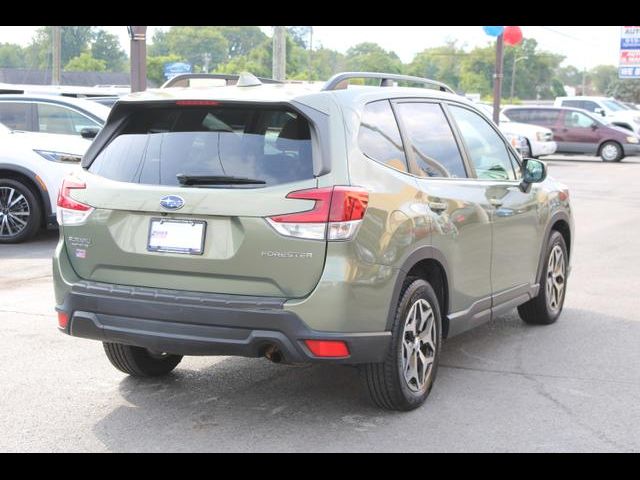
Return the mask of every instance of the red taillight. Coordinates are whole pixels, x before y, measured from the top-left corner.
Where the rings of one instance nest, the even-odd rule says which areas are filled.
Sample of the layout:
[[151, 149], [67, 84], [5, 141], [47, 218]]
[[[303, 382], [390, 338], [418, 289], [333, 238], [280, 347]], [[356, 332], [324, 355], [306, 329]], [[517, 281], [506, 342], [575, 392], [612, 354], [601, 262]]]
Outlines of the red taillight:
[[315, 223], [338, 222], [361, 220], [364, 216], [368, 203], [368, 193], [365, 189], [357, 187], [337, 186], [296, 191], [289, 193], [285, 198], [315, 200], [316, 202], [313, 209], [307, 211], [270, 217], [274, 222], [305, 223]]
[[67, 328], [69, 318], [67, 314], [63, 312], [58, 312], [58, 324], [60, 328], [65, 329]]
[[73, 189], [86, 189], [86, 183], [70, 179], [65, 179], [59, 191], [57, 202], [57, 206], [66, 209], [78, 211], [87, 211], [91, 209], [91, 207], [85, 204], [78, 202], [70, 197], [70, 191]]
[[280, 233], [287, 236], [319, 240], [347, 240], [353, 237], [364, 216], [368, 205], [369, 195], [366, 190], [358, 187], [336, 186], [295, 191], [288, 194], [286, 198], [294, 199], [315, 200], [314, 208], [306, 211], [268, 217], [267, 221]]
[[349, 357], [349, 351], [346, 343], [342, 341], [326, 340], [305, 340], [304, 342], [313, 355], [317, 357]]
[[220, 103], [216, 101], [206, 100], [178, 100], [180, 101], [176, 101], [176, 105], [183, 106], [216, 106], [220, 105]]
[[295, 191], [288, 194], [285, 198], [294, 199], [316, 200], [313, 209], [307, 211], [296, 213], [270, 217], [274, 222], [299, 223], [326, 223], [329, 218], [333, 187], [321, 188]]
[[368, 205], [369, 194], [365, 189], [354, 187], [348, 187], [336, 186], [333, 190], [329, 220], [331, 222], [343, 222], [359, 220], [363, 218]]

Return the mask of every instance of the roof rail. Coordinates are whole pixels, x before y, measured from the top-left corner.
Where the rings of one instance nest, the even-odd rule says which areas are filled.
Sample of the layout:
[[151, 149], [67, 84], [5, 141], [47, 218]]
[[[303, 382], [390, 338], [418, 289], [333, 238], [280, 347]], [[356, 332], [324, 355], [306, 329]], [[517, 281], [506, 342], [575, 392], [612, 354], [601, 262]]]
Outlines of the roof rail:
[[[188, 73], [184, 74], [180, 74], [166, 81], [160, 88], [181, 87], [189, 87], [189, 80], [194, 79], [220, 79], [225, 80], [227, 86], [236, 84], [240, 77], [240, 74], [222, 74], [200, 73]], [[264, 84], [282, 83], [282, 82], [268, 78], [256, 77]]]
[[438, 87], [439, 90], [444, 92], [455, 93], [455, 91], [447, 85], [441, 82], [425, 78], [399, 74], [370, 72], [343, 72], [335, 75], [328, 80], [324, 85], [322, 89], [324, 91], [338, 90], [347, 88], [348, 80], [354, 78], [364, 79], [365, 78], [371, 78], [380, 79], [380, 87], [392, 86], [393, 80], [417, 83]]

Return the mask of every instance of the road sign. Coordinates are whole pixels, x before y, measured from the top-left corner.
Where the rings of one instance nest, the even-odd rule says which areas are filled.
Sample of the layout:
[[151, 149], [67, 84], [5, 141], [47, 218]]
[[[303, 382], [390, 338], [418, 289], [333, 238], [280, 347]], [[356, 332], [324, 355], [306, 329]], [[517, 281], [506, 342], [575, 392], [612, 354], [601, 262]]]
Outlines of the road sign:
[[178, 75], [186, 73], [192, 73], [192, 65], [188, 63], [178, 62], [164, 63], [164, 77], [168, 80]]
[[619, 67], [618, 71], [620, 79], [640, 78], [640, 26], [621, 26], [621, 33], [620, 51], [619, 62]]

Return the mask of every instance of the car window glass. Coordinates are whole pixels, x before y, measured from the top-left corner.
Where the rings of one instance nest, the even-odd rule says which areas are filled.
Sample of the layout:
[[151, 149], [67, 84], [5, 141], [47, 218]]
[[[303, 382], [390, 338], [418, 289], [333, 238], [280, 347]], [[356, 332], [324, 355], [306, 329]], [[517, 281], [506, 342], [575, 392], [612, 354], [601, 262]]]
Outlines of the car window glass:
[[307, 120], [296, 112], [280, 107], [261, 108], [253, 106], [231, 106], [202, 107], [168, 107], [143, 109], [132, 112], [122, 132], [99, 153], [89, 168], [95, 174], [117, 181], [147, 184], [178, 185], [178, 175], [247, 177], [265, 181], [267, 185], [275, 185], [313, 178], [312, 144], [310, 126]]
[[606, 108], [612, 111], [624, 111], [625, 109], [623, 106], [614, 101], [603, 100], [602, 102]]
[[397, 123], [389, 101], [385, 100], [370, 103], [365, 106], [358, 134], [358, 141], [361, 151], [368, 157], [377, 162], [402, 171], [407, 172], [405, 152]]
[[562, 106], [568, 107], [579, 108], [583, 108], [583, 101], [581, 100], [563, 100], [562, 102]]
[[510, 151], [509, 150], [509, 154], [511, 161], [512, 167], [514, 171], [515, 177], [518, 181], [521, 177], [521, 166], [518, 160], [514, 154]]
[[83, 128], [100, 127], [98, 123], [75, 111], [61, 106], [43, 103], [37, 105], [38, 113], [38, 128], [40, 132], [44, 133], [65, 134], [80, 135]]
[[575, 112], [566, 112], [565, 116], [564, 121], [565, 126], [569, 128], [590, 128], [594, 122], [591, 118], [584, 114], [579, 112]]
[[580, 108], [591, 112], [595, 112], [595, 110], [600, 107], [599, 106], [598, 104], [592, 101], [581, 101], [582, 105]]
[[447, 119], [440, 105], [433, 103], [422, 103], [413, 102], [397, 104], [398, 112], [411, 143], [418, 171], [414, 173], [420, 176], [433, 177], [449, 177], [466, 178], [467, 176], [463, 161], [456, 141]]
[[0, 122], [12, 130], [20, 130], [24, 131], [28, 130], [29, 104], [25, 103], [4, 102], [0, 102]]
[[507, 148], [503, 140], [490, 125], [487, 121], [474, 112], [462, 107], [452, 106], [451, 111], [460, 130], [479, 179], [502, 180], [514, 180], [514, 173]]

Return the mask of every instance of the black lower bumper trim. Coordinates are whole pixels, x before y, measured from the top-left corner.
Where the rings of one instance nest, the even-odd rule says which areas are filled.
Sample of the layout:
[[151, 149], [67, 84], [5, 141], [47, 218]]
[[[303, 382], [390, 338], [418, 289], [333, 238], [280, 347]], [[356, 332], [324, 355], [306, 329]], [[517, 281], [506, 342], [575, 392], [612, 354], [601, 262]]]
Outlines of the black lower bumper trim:
[[[276, 346], [286, 362], [295, 363], [315, 362], [356, 363], [381, 362], [386, 355], [390, 339], [390, 332], [342, 333], [311, 330], [295, 313], [283, 309], [281, 301], [270, 305], [261, 298], [254, 303], [247, 297], [237, 302], [231, 294], [226, 301], [218, 296], [210, 305], [194, 301], [194, 295], [176, 291], [158, 290], [155, 297], [140, 298], [134, 295], [122, 295], [123, 289], [88, 288], [84, 285], [71, 291], [57, 310], [68, 313], [70, 320], [65, 333], [78, 337], [143, 347], [151, 350], [184, 355], [228, 355], [252, 357], [262, 356], [267, 348]], [[320, 339], [341, 340], [346, 342], [350, 353], [349, 357], [337, 359], [314, 357], [302, 342], [306, 339]]]

